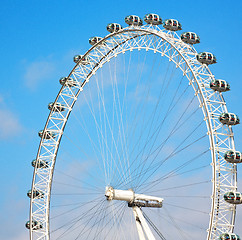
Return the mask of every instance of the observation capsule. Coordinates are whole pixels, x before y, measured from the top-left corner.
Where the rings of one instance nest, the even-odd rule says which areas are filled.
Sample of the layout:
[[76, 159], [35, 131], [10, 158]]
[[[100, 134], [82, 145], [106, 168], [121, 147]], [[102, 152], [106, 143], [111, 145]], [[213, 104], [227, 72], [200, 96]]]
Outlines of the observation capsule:
[[86, 65], [90, 63], [90, 58], [87, 56], [84, 57], [83, 55], [75, 55], [73, 58], [73, 60], [76, 64], [77, 62], [78, 64], [79, 60], [82, 65]]
[[208, 64], [206, 65], [217, 63], [215, 55], [211, 54], [213, 53], [207, 52], [202, 52], [198, 54], [197, 55], [196, 57], [199, 62], [203, 64]]
[[225, 80], [217, 79], [216, 80], [212, 80], [210, 83], [210, 88], [216, 91], [221, 92], [225, 92], [230, 90], [230, 86]]
[[47, 168], [48, 166], [48, 162], [44, 160], [39, 160], [38, 165], [37, 163], [37, 167], [36, 164], [36, 159], [34, 159], [31, 163], [31, 164], [34, 168], [36, 165], [37, 168]]
[[233, 113], [222, 113], [219, 117], [219, 121], [224, 124], [229, 125], [235, 125], [240, 124], [240, 120], [238, 116]]
[[195, 44], [200, 43], [200, 39], [198, 35], [196, 33], [190, 32], [184, 32], [186, 33], [182, 33], [181, 36], [181, 40], [186, 43], [191, 44]]
[[127, 23], [129, 25], [142, 26], [143, 24], [142, 19], [139, 17], [135, 15], [130, 15], [126, 17], [125, 18], [125, 23]]
[[241, 204], [242, 202], [242, 194], [239, 192], [228, 192], [224, 194], [224, 200], [229, 203], [234, 204]]
[[178, 21], [174, 19], [168, 19], [164, 21], [163, 26], [166, 30], [175, 31], [181, 30], [182, 28], [182, 27], [179, 21]]
[[[44, 193], [40, 191], [37, 190], [33, 190], [33, 198], [43, 198], [44, 197]], [[30, 198], [31, 198], [32, 190], [30, 190], [27, 192], [27, 196]]]
[[89, 44], [94, 45], [103, 39], [102, 37], [95, 37], [97, 36], [89, 38]]
[[[31, 225], [32, 225], [32, 229], [35, 230], [37, 230], [43, 228], [43, 225], [40, 223], [34, 220], [32, 220]], [[25, 225], [27, 229], [30, 229], [30, 221], [27, 221]]]
[[43, 130], [40, 130], [38, 133], [39, 137], [42, 138], [43, 136], [44, 139], [48, 139], [55, 138], [56, 137], [55, 133], [51, 132], [52, 131], [46, 130], [44, 133]]
[[242, 161], [242, 153], [238, 151], [229, 150], [231, 151], [226, 151], [224, 155], [224, 158], [227, 162], [232, 163], [241, 163]]
[[69, 87], [73, 87], [78, 85], [77, 84], [73, 79], [69, 78], [69, 79], [66, 77], [61, 77], [59, 81], [61, 85], [65, 85]]
[[56, 103], [55, 106], [53, 102], [52, 102], [48, 104], [48, 108], [49, 110], [53, 110], [55, 112], [63, 112], [65, 109], [64, 105], [60, 104], [61, 103]]
[[220, 235], [219, 240], [241, 240], [241, 238], [237, 235], [233, 233], [224, 233]]
[[107, 25], [107, 31], [109, 31], [111, 33], [116, 32], [122, 29], [122, 26], [120, 24], [116, 23], [111, 23]]
[[144, 20], [147, 24], [158, 25], [162, 24], [162, 19], [159, 15], [150, 13], [148, 14], [146, 14], [144, 18]]

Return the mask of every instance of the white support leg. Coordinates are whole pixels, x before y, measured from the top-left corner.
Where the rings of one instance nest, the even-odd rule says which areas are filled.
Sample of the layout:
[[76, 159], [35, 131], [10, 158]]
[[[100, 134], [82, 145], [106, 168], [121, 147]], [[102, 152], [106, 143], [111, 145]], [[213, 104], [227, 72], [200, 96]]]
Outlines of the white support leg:
[[139, 237], [140, 240], [146, 240], [145, 237], [142, 227], [140, 220], [135, 209], [136, 208], [138, 207], [133, 207], [133, 211], [136, 223], [136, 225]]
[[134, 217], [135, 215], [136, 224], [140, 240], [144, 240], [145, 239], [144, 232], [148, 240], [155, 240], [155, 238], [150, 229], [140, 209], [140, 208], [135, 206], [134, 208], [133, 206]]

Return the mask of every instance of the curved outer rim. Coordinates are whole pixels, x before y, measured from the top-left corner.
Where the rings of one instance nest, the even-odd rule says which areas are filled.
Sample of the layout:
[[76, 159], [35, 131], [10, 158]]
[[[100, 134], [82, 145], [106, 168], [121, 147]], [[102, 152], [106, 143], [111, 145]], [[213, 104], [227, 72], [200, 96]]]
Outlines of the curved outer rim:
[[[227, 224], [222, 224], [219, 227], [219, 217], [215, 215], [215, 203], [219, 207], [218, 199], [220, 196], [221, 183], [220, 164], [220, 154], [226, 150], [231, 149], [235, 150], [234, 145], [233, 134], [231, 126], [219, 126], [223, 128], [227, 134], [222, 133], [225, 137], [225, 141], [218, 137], [218, 128], [215, 128], [216, 117], [214, 112], [212, 110], [213, 105], [211, 100], [216, 94], [216, 98], [220, 100], [220, 107], [225, 112], [227, 112], [227, 108], [221, 93], [216, 92], [206, 89], [207, 87], [199, 78], [199, 68], [206, 72], [208, 76], [208, 79], [215, 79], [206, 65], [201, 64], [187, 54], [187, 52], [182, 52], [182, 50], [190, 50], [190, 53], [196, 58], [197, 53], [193, 47], [184, 43], [178, 38], [176, 33], [159, 29], [159, 27], [150, 25], [139, 27], [130, 26], [119, 31], [110, 34], [105, 37], [99, 42], [90, 48], [84, 55], [85, 56], [90, 54], [95, 49], [97, 50], [103, 43], [111, 40], [118, 45], [112, 48], [108, 48], [108, 43], [104, 46], [109, 50], [106, 56], [102, 55], [104, 59], [109, 57], [113, 50], [125, 43], [123, 42], [119, 43], [114, 37], [121, 37], [126, 34], [137, 34], [136, 37], [145, 36], [156, 36], [169, 45], [178, 54], [181, 59], [182, 64], [186, 64], [187, 70], [183, 70], [183, 71], [194, 89], [202, 108], [206, 123], [210, 142], [212, 159], [213, 177], [212, 181], [213, 183], [212, 202], [211, 207], [210, 220], [207, 239], [214, 239], [219, 234], [224, 231], [229, 232], [233, 232], [235, 217], [235, 206], [232, 207], [232, 212]], [[79, 83], [78, 90], [75, 96], [72, 96], [73, 100], [72, 104], [68, 106], [68, 112], [62, 121], [62, 125], [58, 132], [59, 136], [57, 140], [51, 139], [54, 143], [54, 154], [49, 156], [49, 160], [52, 160], [52, 164], [50, 168], [48, 177], [41, 181], [46, 181], [47, 191], [45, 206], [39, 207], [38, 211], [33, 212], [33, 205], [40, 199], [33, 199], [33, 190], [30, 202], [30, 220], [35, 218], [37, 215], [43, 218], [46, 224], [44, 229], [36, 231], [30, 225], [30, 239], [33, 239], [33, 232], [39, 232], [37, 239], [49, 239], [49, 217], [51, 185], [55, 162], [59, 144], [67, 121], [78, 95], [96, 70], [101, 66], [97, 64], [93, 68], [82, 83]], [[226, 162], [221, 165], [227, 164], [229, 168], [228, 171], [232, 177], [231, 184], [228, 189], [237, 190], [237, 177], [236, 164], [228, 164]], [[35, 167], [33, 176], [32, 189], [34, 189], [36, 185], [36, 175], [41, 176], [41, 171]], [[37, 157], [37, 164], [40, 160], [41, 151], [44, 145], [44, 140], [42, 137], [39, 147]], [[53, 112], [51, 111], [46, 122], [44, 132], [47, 128], [51, 119]], [[62, 87], [58, 94], [54, 103], [56, 103], [63, 91], [68, 87], [63, 86]], [[69, 75], [68, 78], [76, 71], [78, 67], [83, 67], [78, 62]], [[220, 148], [220, 142], [219, 141], [228, 146], [227, 149], [223, 148]], [[180, 69], [182, 69], [180, 65], [171, 57], [170, 60], [177, 64]], [[126, 40], [134, 39], [135, 37], [129, 36]], [[191, 73], [192, 79], [188, 78], [189, 71]], [[146, 49], [151, 50], [153, 49], [146, 46]], [[196, 70], [194, 70], [196, 66], [200, 67]], [[42, 210], [45, 214], [41, 215]], [[122, 51], [116, 54], [116, 55], [121, 53]], [[130, 50], [129, 48], [124, 51]]]

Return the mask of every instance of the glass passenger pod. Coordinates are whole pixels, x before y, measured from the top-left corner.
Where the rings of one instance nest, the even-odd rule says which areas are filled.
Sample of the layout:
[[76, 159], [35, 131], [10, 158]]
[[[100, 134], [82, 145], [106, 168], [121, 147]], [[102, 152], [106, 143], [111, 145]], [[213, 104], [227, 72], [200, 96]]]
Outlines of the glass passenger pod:
[[125, 23], [127, 23], [129, 25], [142, 26], [143, 24], [142, 19], [139, 17], [135, 15], [130, 15], [126, 17], [125, 18]]
[[214, 79], [216, 80], [212, 80], [210, 83], [210, 88], [216, 91], [221, 92], [225, 92], [230, 90], [230, 85], [224, 80], [218, 79]]
[[31, 163], [31, 164], [34, 168], [36, 165], [37, 168], [47, 168], [48, 166], [48, 162], [44, 160], [39, 160], [38, 165], [37, 163], [37, 167], [36, 164], [36, 159], [34, 159]]
[[[35, 230], [42, 229], [43, 227], [44, 226], [40, 223], [34, 220], [31, 221], [32, 229]], [[27, 229], [30, 229], [30, 221], [27, 221], [25, 225]]]
[[94, 36], [96, 37], [91, 37], [89, 40], [89, 44], [91, 44], [93, 46], [94, 45], [103, 39], [102, 37], [98, 37]]
[[227, 162], [232, 163], [241, 163], [242, 161], [242, 153], [238, 151], [229, 150], [231, 151], [226, 151], [224, 155], [224, 158]]
[[[44, 197], [44, 193], [40, 191], [37, 190], [33, 190], [33, 198], [43, 198]], [[30, 190], [27, 192], [27, 196], [30, 198], [31, 198], [32, 190]]]
[[241, 238], [237, 235], [233, 233], [224, 233], [220, 235], [219, 240], [241, 240]]
[[186, 32], [182, 34], [181, 35], [181, 40], [186, 43], [191, 44], [195, 44], [200, 43], [200, 39], [198, 35], [196, 33], [190, 32]]
[[46, 130], [44, 133], [43, 130], [40, 130], [38, 133], [39, 137], [42, 138], [43, 136], [44, 139], [48, 139], [55, 138], [56, 137], [55, 133], [51, 132], [52, 131]]
[[77, 86], [76, 80], [75, 82], [74, 80], [69, 78], [69, 79], [66, 77], [61, 77], [59, 81], [61, 85], [65, 85], [69, 87], [73, 87]]
[[241, 204], [242, 202], [242, 194], [239, 192], [228, 192], [224, 194], [224, 200], [229, 203], [232, 204]]
[[79, 61], [82, 65], [86, 65], [90, 63], [90, 58], [87, 56], [84, 57], [83, 55], [75, 55], [73, 59], [73, 60], [75, 63], [79, 63]]
[[222, 124], [231, 125], [235, 125], [240, 124], [240, 120], [238, 116], [232, 113], [223, 113], [219, 116], [219, 120]]
[[107, 25], [107, 31], [109, 31], [111, 33], [116, 32], [122, 29], [122, 26], [120, 24], [116, 23], [111, 23]]
[[62, 104], [58, 103], [55, 104], [55, 106], [53, 102], [52, 102], [48, 104], [48, 108], [51, 112], [52, 109], [54, 112], [62, 112], [66, 109], [65, 108]]
[[174, 19], [168, 19], [164, 21], [163, 26], [166, 30], [175, 31], [182, 30], [182, 26], [181, 26], [180, 22]]
[[199, 62], [203, 64], [208, 64], [206, 65], [217, 63], [217, 61], [215, 55], [209, 52], [202, 52], [198, 54], [197, 55], [196, 57]]
[[144, 20], [147, 24], [158, 25], [162, 24], [162, 19], [158, 14], [154, 14], [151, 13], [147, 14], [144, 16]]

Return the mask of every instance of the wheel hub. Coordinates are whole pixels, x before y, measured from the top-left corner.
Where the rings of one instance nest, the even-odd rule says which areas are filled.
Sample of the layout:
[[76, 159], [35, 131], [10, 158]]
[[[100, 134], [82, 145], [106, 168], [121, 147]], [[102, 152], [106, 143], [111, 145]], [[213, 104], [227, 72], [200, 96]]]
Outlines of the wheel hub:
[[124, 201], [128, 202], [128, 206], [131, 207], [137, 206], [140, 207], [149, 207], [160, 208], [162, 207], [163, 199], [163, 198], [158, 197], [135, 193], [132, 189], [126, 190], [114, 189], [113, 187], [109, 186], [107, 186], [105, 192], [105, 196], [108, 201], [117, 200]]

